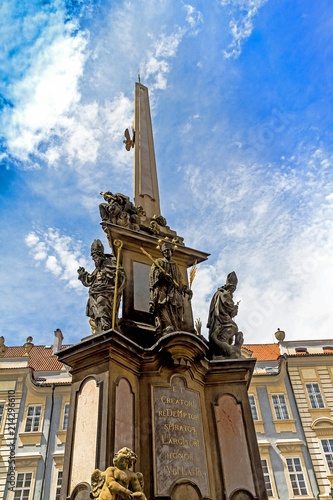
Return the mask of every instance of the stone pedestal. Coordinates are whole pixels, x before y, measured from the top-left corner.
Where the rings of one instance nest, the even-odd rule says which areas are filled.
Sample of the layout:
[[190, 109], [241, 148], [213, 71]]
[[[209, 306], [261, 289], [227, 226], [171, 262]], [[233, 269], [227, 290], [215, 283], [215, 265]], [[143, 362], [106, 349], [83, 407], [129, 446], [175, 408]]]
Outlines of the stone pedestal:
[[112, 330], [82, 339], [80, 343], [59, 352], [59, 359], [72, 368], [73, 380], [63, 479], [62, 499], [89, 498], [90, 473], [96, 468], [103, 470], [111, 465], [115, 451], [125, 446], [133, 449], [138, 456], [136, 471], [143, 472], [147, 499], [176, 500], [267, 499], [254, 427], [247, 392], [255, 362], [251, 359], [211, 361], [207, 359], [208, 349], [206, 340], [196, 334], [177, 332], [162, 336], [151, 348], [143, 347], [118, 332]]
[[[160, 240], [157, 236], [150, 235], [143, 232], [138, 232], [113, 224], [103, 221], [102, 226], [114, 255], [117, 255], [118, 250], [115, 241], [122, 241], [121, 260], [127, 279], [123, 295], [120, 326], [123, 333], [140, 345], [147, 347], [153, 345], [156, 340], [154, 318], [148, 311], [149, 307], [149, 273], [152, 263], [151, 259], [140, 249], [146, 250], [154, 261], [161, 257], [161, 251], [157, 248]], [[199, 263], [207, 259], [209, 254], [179, 244], [173, 256], [179, 267], [184, 282], [188, 287], [188, 278], [187, 271], [195, 262]], [[194, 326], [191, 302], [187, 297], [184, 301], [183, 320], [183, 330], [194, 333]]]

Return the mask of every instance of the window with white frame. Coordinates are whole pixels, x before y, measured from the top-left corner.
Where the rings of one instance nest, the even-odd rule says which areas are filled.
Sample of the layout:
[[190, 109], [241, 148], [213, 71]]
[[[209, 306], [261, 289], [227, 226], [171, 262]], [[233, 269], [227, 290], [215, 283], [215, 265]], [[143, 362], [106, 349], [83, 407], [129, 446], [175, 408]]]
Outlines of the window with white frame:
[[5, 404], [6, 403], [2, 402], [0, 404], [0, 428], [2, 424], [3, 423], [5, 408]]
[[58, 471], [57, 476], [56, 491], [55, 500], [60, 500], [60, 496], [62, 483], [63, 471], [59, 470]]
[[333, 439], [325, 439], [321, 441], [326, 460], [329, 470], [330, 474], [333, 474]]
[[29, 406], [27, 410], [27, 415], [26, 419], [25, 432], [35, 432], [39, 431], [41, 416], [42, 407], [40, 406]]
[[276, 418], [278, 420], [286, 420], [290, 419], [288, 409], [286, 402], [285, 395], [283, 394], [276, 394], [272, 395], [272, 400]]
[[64, 406], [63, 421], [62, 426], [62, 430], [67, 430], [68, 426], [69, 410], [69, 403], [65, 404]]
[[290, 480], [293, 493], [294, 496], [308, 495], [306, 484], [302, 467], [300, 458], [295, 457], [293, 458], [287, 458], [286, 461], [287, 466]]
[[258, 415], [257, 406], [256, 408], [256, 403], [254, 395], [249, 395], [249, 401], [252, 414], [253, 420], [259, 420]]
[[268, 496], [272, 497], [274, 496], [272, 486], [269, 469], [268, 467], [268, 463], [266, 459], [261, 459], [261, 463], [263, 471], [264, 478], [266, 490]]
[[320, 390], [319, 384], [317, 383], [307, 383], [306, 386], [311, 406], [314, 409], [320, 408], [324, 408], [325, 407], [323, 399]]
[[26, 472], [24, 473], [19, 473], [17, 474], [15, 490], [14, 495], [14, 500], [30, 500], [30, 495], [32, 483], [32, 473]]

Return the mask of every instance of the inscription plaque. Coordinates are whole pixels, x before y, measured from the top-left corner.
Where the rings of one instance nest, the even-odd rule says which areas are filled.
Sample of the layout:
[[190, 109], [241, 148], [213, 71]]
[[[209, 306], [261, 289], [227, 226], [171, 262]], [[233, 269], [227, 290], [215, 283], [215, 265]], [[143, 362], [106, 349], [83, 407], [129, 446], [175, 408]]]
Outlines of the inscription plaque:
[[174, 377], [170, 387], [153, 386], [153, 432], [155, 471], [155, 495], [170, 495], [170, 488], [175, 481], [182, 479], [186, 479], [196, 483], [204, 497], [209, 495], [208, 473], [199, 394], [195, 391], [187, 389], [184, 380], [180, 377]]

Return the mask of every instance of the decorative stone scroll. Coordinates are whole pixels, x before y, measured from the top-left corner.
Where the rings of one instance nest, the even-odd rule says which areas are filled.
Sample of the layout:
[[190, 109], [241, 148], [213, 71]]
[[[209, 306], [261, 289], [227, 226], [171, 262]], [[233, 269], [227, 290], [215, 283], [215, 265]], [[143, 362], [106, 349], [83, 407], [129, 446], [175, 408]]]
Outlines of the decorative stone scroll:
[[153, 387], [153, 418], [155, 461], [155, 495], [168, 495], [173, 484], [180, 480], [188, 480], [196, 484], [200, 490], [203, 497], [209, 496], [208, 472], [199, 394], [195, 391], [188, 389], [182, 377], [173, 377], [170, 387], [163, 387], [157, 386]]

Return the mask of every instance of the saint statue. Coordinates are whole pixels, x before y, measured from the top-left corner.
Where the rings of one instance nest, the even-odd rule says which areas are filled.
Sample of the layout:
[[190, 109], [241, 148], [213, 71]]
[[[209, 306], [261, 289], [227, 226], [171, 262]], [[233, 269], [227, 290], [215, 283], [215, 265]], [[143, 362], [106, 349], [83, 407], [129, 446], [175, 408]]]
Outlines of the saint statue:
[[164, 242], [161, 247], [162, 258], [157, 259], [151, 266], [149, 278], [150, 286], [150, 293], [149, 312], [154, 314], [158, 333], [168, 333], [182, 330], [183, 310], [183, 302], [186, 293], [192, 299], [192, 291], [185, 285], [177, 263], [172, 260], [173, 250], [172, 246], [168, 243]]
[[[89, 287], [89, 296], [86, 309], [86, 314], [90, 319], [90, 324], [92, 328], [92, 332], [108, 330], [112, 328], [114, 313], [116, 319], [122, 292], [125, 286], [126, 277], [122, 266], [117, 270], [116, 258], [109, 254], [105, 254], [103, 244], [98, 238], [91, 244], [91, 255], [96, 267], [94, 271], [90, 274], [81, 266], [78, 270], [78, 278], [84, 286]], [[115, 290], [117, 273], [118, 274], [117, 285], [117, 290]]]
[[91, 497], [100, 500], [148, 500], [143, 492], [143, 476], [140, 472], [136, 473], [129, 469], [135, 464], [137, 457], [135, 453], [128, 448], [124, 447], [116, 453], [113, 462], [114, 466], [109, 467], [103, 472], [97, 469], [93, 472], [91, 479], [92, 490]]
[[235, 271], [228, 274], [225, 285], [217, 289], [211, 301], [207, 326], [209, 329], [209, 341], [211, 350], [214, 356], [224, 356], [234, 358], [241, 358], [241, 347], [243, 343], [243, 333], [238, 331], [238, 327], [233, 318], [238, 314], [238, 303], [234, 304], [233, 297], [238, 281]]

